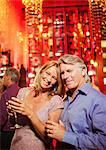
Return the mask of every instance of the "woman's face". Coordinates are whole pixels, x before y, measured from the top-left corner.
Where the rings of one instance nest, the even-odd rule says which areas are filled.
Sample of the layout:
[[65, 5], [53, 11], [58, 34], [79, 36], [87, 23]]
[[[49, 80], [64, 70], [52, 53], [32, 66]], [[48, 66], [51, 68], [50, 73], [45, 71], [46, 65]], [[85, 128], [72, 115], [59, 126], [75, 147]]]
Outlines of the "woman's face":
[[40, 81], [41, 83], [41, 87], [44, 89], [48, 89], [52, 87], [57, 81], [57, 75], [56, 68], [57, 67], [53, 66], [47, 69], [42, 71], [41, 75], [41, 79]]

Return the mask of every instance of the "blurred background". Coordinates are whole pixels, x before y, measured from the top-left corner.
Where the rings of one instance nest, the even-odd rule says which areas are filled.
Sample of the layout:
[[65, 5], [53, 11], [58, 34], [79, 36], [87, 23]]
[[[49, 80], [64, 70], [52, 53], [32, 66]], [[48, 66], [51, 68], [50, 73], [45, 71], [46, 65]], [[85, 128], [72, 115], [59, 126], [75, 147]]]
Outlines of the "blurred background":
[[91, 78], [92, 84], [98, 87], [102, 92], [106, 94], [106, 1], [104, 0], [0, 0], [0, 78], [2, 78], [4, 74], [5, 69], [12, 66], [20, 70], [22, 77], [20, 82], [21, 82], [22, 87], [27, 85], [31, 86], [37, 71], [41, 65], [50, 60], [57, 60], [61, 56], [68, 53], [77, 55], [81, 57], [85, 62], [88, 67], [88, 73]]

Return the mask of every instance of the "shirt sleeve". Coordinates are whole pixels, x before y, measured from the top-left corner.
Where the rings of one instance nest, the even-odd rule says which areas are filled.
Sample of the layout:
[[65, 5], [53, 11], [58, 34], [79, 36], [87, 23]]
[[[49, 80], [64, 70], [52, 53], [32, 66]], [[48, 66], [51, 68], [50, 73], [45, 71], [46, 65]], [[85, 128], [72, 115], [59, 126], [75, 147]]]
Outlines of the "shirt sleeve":
[[8, 115], [6, 109], [7, 111], [6, 103], [6, 99], [7, 101], [5, 94], [3, 94], [0, 100], [0, 130], [2, 130], [2, 128], [7, 120], [8, 119]]
[[24, 87], [26, 88], [21, 88], [18, 93], [17, 96], [17, 98], [21, 100], [25, 98], [28, 94], [30, 92], [30, 88], [26, 87], [28, 88]]
[[89, 150], [92, 149], [105, 150], [106, 148], [106, 97], [103, 98], [105, 99], [100, 99], [99, 103], [95, 105], [94, 109], [91, 115], [92, 123], [92, 130], [93, 131], [89, 130], [85, 133], [82, 131], [81, 133], [73, 132], [70, 128], [70, 131], [66, 131], [63, 139], [63, 142], [65, 142], [69, 144], [74, 145], [76, 147], [84, 150], [89, 149]]

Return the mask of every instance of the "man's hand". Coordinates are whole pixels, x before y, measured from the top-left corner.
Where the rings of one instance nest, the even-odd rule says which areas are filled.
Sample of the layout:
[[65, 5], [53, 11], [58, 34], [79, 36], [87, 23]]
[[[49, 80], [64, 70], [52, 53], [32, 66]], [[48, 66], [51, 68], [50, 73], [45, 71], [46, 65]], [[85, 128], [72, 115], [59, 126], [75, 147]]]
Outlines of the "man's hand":
[[64, 126], [62, 122], [56, 123], [52, 121], [48, 120], [46, 123], [45, 129], [48, 136], [57, 140], [61, 142], [62, 142], [63, 138], [64, 138], [65, 130]]

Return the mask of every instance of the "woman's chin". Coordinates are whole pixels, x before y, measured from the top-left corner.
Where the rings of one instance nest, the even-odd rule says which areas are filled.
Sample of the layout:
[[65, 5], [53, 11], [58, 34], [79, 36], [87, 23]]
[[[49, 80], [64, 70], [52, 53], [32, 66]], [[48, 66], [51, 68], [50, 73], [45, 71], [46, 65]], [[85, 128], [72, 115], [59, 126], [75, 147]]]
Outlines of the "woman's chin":
[[46, 92], [51, 88], [46, 87], [42, 87], [42, 92]]

